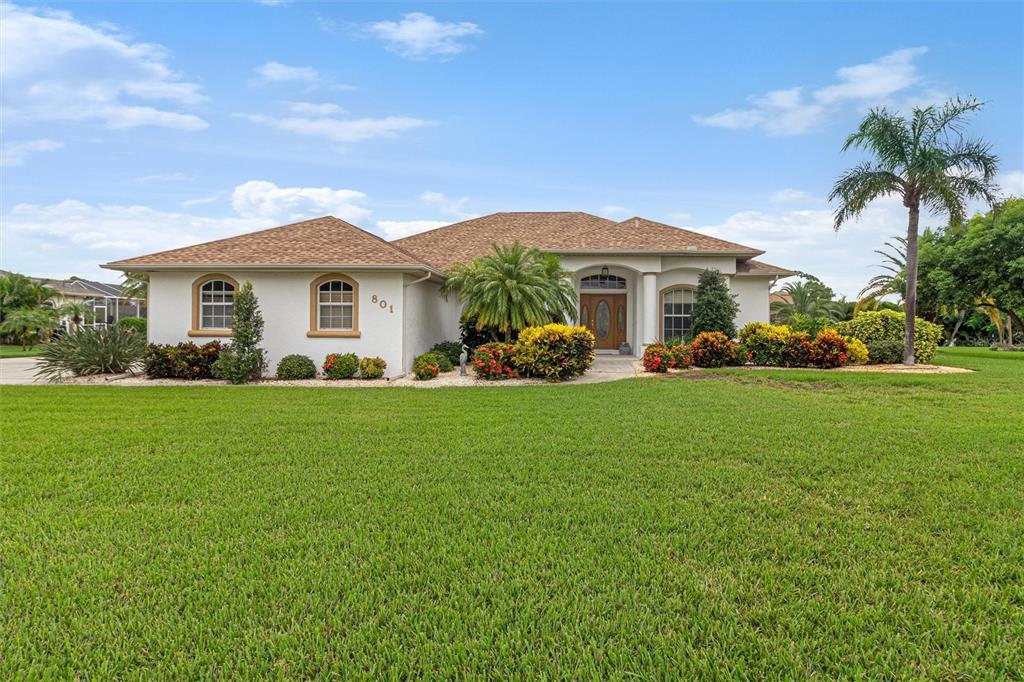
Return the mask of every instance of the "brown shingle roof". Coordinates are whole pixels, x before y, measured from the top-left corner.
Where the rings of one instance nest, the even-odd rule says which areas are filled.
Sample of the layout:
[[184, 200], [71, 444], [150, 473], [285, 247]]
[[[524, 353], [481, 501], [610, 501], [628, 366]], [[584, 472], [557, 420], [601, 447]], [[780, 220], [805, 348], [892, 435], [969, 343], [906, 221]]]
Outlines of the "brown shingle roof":
[[737, 263], [737, 274], [742, 275], [793, 275], [797, 272], [751, 259]]
[[124, 269], [147, 266], [230, 265], [273, 266], [326, 265], [411, 266], [418, 268], [428, 267], [422, 260], [403, 248], [335, 217], [326, 216], [233, 237], [108, 263], [105, 267]]
[[759, 255], [762, 251], [688, 230], [636, 217], [619, 222], [581, 212], [512, 212], [487, 215], [397, 240], [393, 243], [413, 252], [439, 269], [446, 269], [455, 263], [484, 255], [489, 252], [493, 244], [506, 244], [518, 241], [527, 246], [558, 253], [577, 252], [637, 252], [682, 253], [687, 252], [726, 253], [749, 257]]

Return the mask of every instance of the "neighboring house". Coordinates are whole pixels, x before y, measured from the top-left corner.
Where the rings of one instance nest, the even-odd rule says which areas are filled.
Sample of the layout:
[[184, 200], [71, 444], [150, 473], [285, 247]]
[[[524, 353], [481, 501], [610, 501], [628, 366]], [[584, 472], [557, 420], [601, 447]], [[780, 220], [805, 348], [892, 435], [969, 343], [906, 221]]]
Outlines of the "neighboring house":
[[[103, 327], [116, 324], [121, 318], [130, 316], [147, 317], [146, 301], [123, 296], [121, 285], [88, 280], [76, 277], [65, 279], [52, 279], [32, 277], [37, 282], [56, 291], [58, 295], [48, 300], [47, 305], [57, 308], [70, 301], [82, 301], [93, 310], [93, 320], [84, 326]], [[61, 317], [60, 325], [66, 329], [71, 322], [66, 317]], [[11, 274], [5, 271], [0, 271], [4, 275]]]
[[446, 271], [452, 264], [488, 254], [494, 244], [520, 243], [560, 255], [563, 267], [573, 272], [580, 305], [579, 322], [594, 331], [599, 351], [615, 352], [625, 348], [638, 357], [646, 343], [685, 335], [690, 327], [698, 274], [712, 267], [724, 275], [740, 307], [736, 325], [769, 319], [769, 290], [775, 281], [794, 272], [754, 260], [763, 251], [638, 217], [619, 222], [579, 212], [495, 213], [390, 242], [343, 221], [329, 216], [211, 242], [104, 264], [108, 269], [149, 273], [149, 340], [156, 343], [175, 343], [190, 337], [229, 339], [233, 294], [244, 280], [251, 281], [265, 318], [265, 346], [271, 366], [286, 354], [301, 353], [318, 361], [333, 351], [385, 358], [389, 377], [409, 371], [413, 358], [440, 341], [459, 338], [460, 306], [455, 295], [446, 301], [438, 294]]

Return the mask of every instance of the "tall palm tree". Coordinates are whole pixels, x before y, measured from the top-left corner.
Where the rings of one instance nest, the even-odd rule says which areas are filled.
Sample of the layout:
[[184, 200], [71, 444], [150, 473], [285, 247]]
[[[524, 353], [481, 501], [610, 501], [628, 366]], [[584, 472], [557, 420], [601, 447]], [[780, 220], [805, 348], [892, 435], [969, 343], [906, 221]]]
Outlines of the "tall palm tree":
[[563, 269], [557, 259], [516, 242], [509, 246], [495, 245], [493, 253], [466, 263], [457, 264], [450, 269], [441, 293], [446, 297], [455, 292], [464, 305], [463, 318], [475, 318], [477, 329], [492, 327], [504, 333], [506, 340], [510, 340], [512, 331], [530, 326], [546, 324], [554, 320], [574, 317], [576, 313], [575, 295], [568, 272]]
[[905, 299], [906, 285], [907, 238], [898, 236], [893, 238], [897, 243], [885, 242], [886, 249], [877, 249], [873, 252], [882, 256], [883, 262], [878, 267], [887, 271], [871, 278], [866, 285], [858, 294], [857, 311], [863, 310], [873, 303], [877, 309], [878, 301], [888, 295], [899, 295], [901, 303]]
[[854, 133], [846, 139], [842, 150], [864, 149], [875, 158], [847, 171], [837, 180], [829, 196], [829, 201], [839, 201], [833, 218], [836, 231], [846, 222], [860, 216], [873, 200], [896, 194], [908, 209], [904, 364], [914, 365], [913, 339], [917, 300], [918, 229], [921, 208], [934, 212], [947, 212], [951, 223], [960, 224], [965, 217], [967, 199], [982, 199], [990, 204], [995, 203], [997, 188], [994, 183], [998, 162], [989, 144], [979, 140], [965, 138], [963, 132], [966, 117], [984, 106], [979, 100], [955, 98], [940, 107], [914, 108], [909, 118], [883, 108], [872, 109]]
[[809, 320], [816, 320], [835, 321], [841, 319], [843, 312], [841, 306], [836, 302], [832, 300], [833, 291], [819, 281], [810, 280], [785, 283], [780, 292], [786, 300], [776, 302], [771, 304], [771, 318], [779, 324], [787, 324], [797, 316], [804, 316]]

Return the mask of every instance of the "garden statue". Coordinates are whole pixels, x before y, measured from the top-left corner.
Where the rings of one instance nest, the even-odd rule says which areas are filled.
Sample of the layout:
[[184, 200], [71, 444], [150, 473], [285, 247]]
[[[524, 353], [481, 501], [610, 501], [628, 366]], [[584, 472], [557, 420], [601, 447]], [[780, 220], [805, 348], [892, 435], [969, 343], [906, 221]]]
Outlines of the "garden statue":
[[460, 376], [466, 376], [467, 374], [466, 366], [468, 355], [468, 347], [464, 343], [462, 346], [462, 351], [459, 356]]

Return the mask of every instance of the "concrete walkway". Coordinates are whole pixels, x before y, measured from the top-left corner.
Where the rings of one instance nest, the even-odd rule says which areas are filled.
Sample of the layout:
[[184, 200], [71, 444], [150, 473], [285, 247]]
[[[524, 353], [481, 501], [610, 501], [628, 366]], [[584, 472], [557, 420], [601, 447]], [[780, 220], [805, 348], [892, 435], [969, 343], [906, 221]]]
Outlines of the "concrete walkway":
[[5, 384], [22, 384], [45, 383], [35, 377], [35, 369], [36, 362], [35, 358], [29, 357], [23, 358], [12, 358], [0, 359], [0, 385]]
[[590, 383], [597, 383], [635, 377], [640, 370], [641, 365], [638, 359], [631, 356], [597, 354], [590, 370], [581, 377], [575, 379], [571, 382], [575, 384]]

